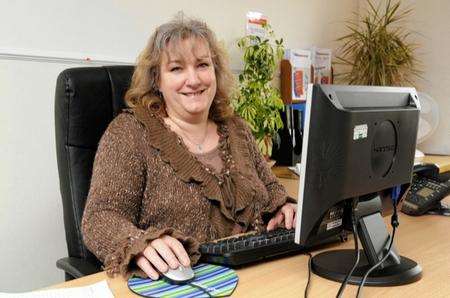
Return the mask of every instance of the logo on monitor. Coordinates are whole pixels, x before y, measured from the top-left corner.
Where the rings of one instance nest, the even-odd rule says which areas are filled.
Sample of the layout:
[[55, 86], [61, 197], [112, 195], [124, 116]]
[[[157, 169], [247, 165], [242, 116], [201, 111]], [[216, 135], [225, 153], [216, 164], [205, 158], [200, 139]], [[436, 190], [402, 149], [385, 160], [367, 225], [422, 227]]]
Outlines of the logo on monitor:
[[395, 144], [391, 144], [393, 145], [389, 145], [374, 147], [374, 151], [378, 153], [385, 152], [395, 151], [396, 147]]

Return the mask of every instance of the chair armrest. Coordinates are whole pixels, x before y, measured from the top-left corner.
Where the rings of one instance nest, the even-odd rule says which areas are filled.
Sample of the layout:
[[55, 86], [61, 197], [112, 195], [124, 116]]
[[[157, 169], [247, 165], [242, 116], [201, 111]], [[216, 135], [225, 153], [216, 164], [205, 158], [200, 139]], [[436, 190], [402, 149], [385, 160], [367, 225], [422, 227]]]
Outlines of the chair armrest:
[[61, 259], [57, 260], [56, 265], [57, 268], [61, 269], [67, 273], [75, 278], [79, 278], [88, 275], [96, 273], [102, 270], [99, 266], [85, 260], [79, 258], [71, 257], [61, 258]]

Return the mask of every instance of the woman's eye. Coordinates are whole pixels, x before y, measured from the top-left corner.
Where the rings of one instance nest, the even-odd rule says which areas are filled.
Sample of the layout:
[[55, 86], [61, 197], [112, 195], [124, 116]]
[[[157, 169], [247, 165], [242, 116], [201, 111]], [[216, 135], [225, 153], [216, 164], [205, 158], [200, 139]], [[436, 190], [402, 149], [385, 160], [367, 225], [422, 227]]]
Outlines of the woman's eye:
[[202, 63], [200, 64], [199, 65], [200, 68], [205, 68], [209, 67], [209, 63]]
[[173, 67], [171, 67], [170, 70], [170, 72], [176, 72], [181, 70], [181, 67], [177, 66]]

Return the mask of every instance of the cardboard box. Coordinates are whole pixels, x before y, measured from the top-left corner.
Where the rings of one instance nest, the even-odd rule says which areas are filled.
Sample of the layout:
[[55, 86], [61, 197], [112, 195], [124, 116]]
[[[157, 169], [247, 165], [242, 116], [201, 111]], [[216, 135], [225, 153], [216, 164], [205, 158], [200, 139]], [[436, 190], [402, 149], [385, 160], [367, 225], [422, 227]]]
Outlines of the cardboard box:
[[312, 57], [313, 74], [314, 80], [314, 84], [332, 84], [332, 75], [331, 62], [332, 54], [331, 49], [327, 49], [314, 47], [311, 49]]
[[311, 70], [312, 62], [312, 53], [310, 50], [298, 49], [289, 49], [285, 51], [285, 59], [288, 60], [291, 66], [291, 100], [306, 100], [307, 88], [308, 84], [312, 82]]

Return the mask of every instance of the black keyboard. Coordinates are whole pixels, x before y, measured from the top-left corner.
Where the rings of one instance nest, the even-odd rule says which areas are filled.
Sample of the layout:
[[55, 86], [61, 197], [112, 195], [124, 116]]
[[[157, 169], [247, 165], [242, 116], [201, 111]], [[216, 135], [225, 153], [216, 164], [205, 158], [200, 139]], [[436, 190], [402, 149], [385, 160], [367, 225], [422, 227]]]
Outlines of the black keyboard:
[[200, 251], [202, 255], [201, 262], [220, 264], [232, 267], [260, 261], [264, 259], [290, 254], [306, 252], [307, 247], [298, 245], [294, 241], [295, 229], [278, 229], [273, 231], [254, 234], [250, 234], [218, 240], [213, 242], [205, 243], [200, 246]]

